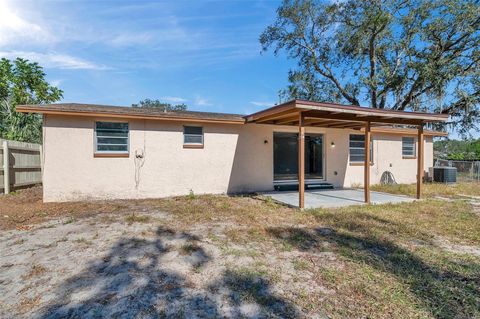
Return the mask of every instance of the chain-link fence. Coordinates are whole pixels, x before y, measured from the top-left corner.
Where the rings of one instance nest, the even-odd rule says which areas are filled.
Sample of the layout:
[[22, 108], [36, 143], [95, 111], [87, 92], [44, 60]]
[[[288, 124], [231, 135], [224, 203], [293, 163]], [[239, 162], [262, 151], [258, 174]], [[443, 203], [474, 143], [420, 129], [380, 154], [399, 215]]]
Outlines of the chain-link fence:
[[457, 168], [457, 181], [480, 181], [480, 161], [473, 161], [447, 160], [437, 159], [435, 162], [435, 166], [442, 166], [453, 167]]

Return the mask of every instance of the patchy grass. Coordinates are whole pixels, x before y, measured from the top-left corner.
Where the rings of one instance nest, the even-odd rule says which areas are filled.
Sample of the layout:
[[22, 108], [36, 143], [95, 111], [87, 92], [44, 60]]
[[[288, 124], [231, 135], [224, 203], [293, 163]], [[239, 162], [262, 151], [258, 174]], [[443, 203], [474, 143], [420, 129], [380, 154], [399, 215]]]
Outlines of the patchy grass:
[[77, 220], [76, 219], [72, 217], [70, 217], [62, 223], [64, 224], [62, 225], [65, 225], [73, 223]]
[[21, 314], [25, 313], [36, 307], [40, 304], [41, 299], [41, 295], [37, 295], [31, 298], [22, 298], [20, 302], [17, 307], [18, 312]]
[[[298, 273], [310, 273], [312, 282], [334, 293], [326, 293], [320, 289], [306, 292], [298, 287], [290, 298], [303, 309], [314, 312], [324, 311], [331, 318], [358, 317], [418, 318], [426, 317], [443, 318], [468, 318], [480, 316], [480, 258], [460, 252], [453, 253], [436, 246], [435, 238], [444, 238], [454, 243], [480, 246], [480, 219], [468, 202], [461, 200], [444, 201], [432, 199], [410, 203], [384, 205], [356, 206], [333, 209], [315, 209], [302, 212], [279, 206], [273, 203], [253, 201], [249, 198], [230, 198], [219, 196], [199, 196], [188, 202], [193, 206], [185, 207], [181, 198], [161, 203], [164, 209], [173, 213], [178, 224], [186, 225], [192, 216], [196, 223], [230, 222], [242, 227], [228, 228], [225, 232], [228, 241], [237, 245], [253, 247], [260, 253], [255, 258], [259, 260], [281, 254], [305, 254], [305, 258], [293, 257], [293, 268]], [[269, 301], [262, 300], [262, 287], [275, 285], [269, 276], [257, 273], [250, 268], [241, 268], [231, 272], [237, 283], [235, 289], [243, 292], [242, 298], [260, 303]], [[428, 196], [448, 196], [467, 193], [465, 185], [453, 190], [441, 191], [440, 187], [427, 189]], [[315, 255], [324, 253], [332, 255], [333, 261], [327, 261]], [[230, 202], [229, 209], [223, 209], [226, 199]], [[235, 251], [231, 255], [242, 257], [241, 252]]]
[[27, 241], [26, 239], [22, 238], [23, 239], [19, 239], [13, 242], [11, 245], [20, 245]]
[[72, 222], [81, 217], [89, 217], [105, 213], [119, 212], [128, 208], [133, 203], [129, 201], [90, 201], [76, 202], [54, 203], [43, 203], [42, 198], [42, 186], [33, 187], [21, 190], [0, 197], [0, 229], [19, 229], [28, 230], [30, 225], [44, 222], [51, 219], [68, 216], [71, 218], [66, 222]]
[[84, 245], [84, 246], [88, 246], [93, 245], [93, 242], [83, 237], [76, 239], [73, 241], [77, 244]]
[[[476, 182], [460, 182], [455, 184], [451, 185], [440, 183], [425, 183], [423, 186], [423, 195], [427, 197], [445, 196], [446, 197], [456, 197], [460, 195], [475, 196], [480, 196], [480, 183]], [[372, 191], [386, 192], [389, 193], [406, 195], [412, 197], [416, 195], [416, 184], [407, 184], [385, 185], [379, 185], [372, 185], [371, 188]]]
[[[179, 303], [188, 302], [189, 287], [195, 287], [195, 303], [213, 295], [222, 307], [228, 304], [247, 309], [260, 309], [259, 317], [398, 318], [480, 318], [480, 256], [465, 250], [455, 249], [455, 245], [480, 249], [480, 216], [471, 203], [457, 196], [476, 193], [479, 185], [459, 184], [453, 188], [445, 185], [427, 184], [424, 190], [429, 199], [410, 203], [346, 207], [331, 209], [314, 209], [302, 211], [281, 206], [272, 201], [245, 196], [233, 196], [193, 195], [181, 197], [133, 201], [111, 202], [112, 207], [126, 213], [120, 216], [128, 223], [143, 223], [137, 227], [123, 227], [119, 242], [111, 249], [111, 258], [96, 260], [93, 251], [104, 237], [105, 228], [91, 229], [90, 235], [77, 234], [73, 244], [82, 243], [87, 238], [96, 242], [87, 249], [93, 265], [83, 276], [72, 277], [79, 281], [110, 278], [105, 272], [113, 271], [112, 276], [123, 278], [119, 265], [126, 266], [129, 280], [122, 291], [138, 291], [130, 287], [131, 283], [143, 282], [129, 277], [150, 278], [151, 283], [141, 289], [152, 289], [151, 294], [137, 295], [130, 303], [149, 304], [148, 296], [173, 293], [169, 297]], [[415, 185], [396, 185], [375, 189], [410, 195], [415, 192]], [[87, 221], [91, 227], [117, 227], [103, 216]], [[60, 224], [58, 228], [72, 229], [86, 224], [75, 211], [65, 210], [65, 216], [75, 216], [76, 223], [67, 227]], [[33, 266], [31, 271], [26, 267], [26, 278], [36, 278], [47, 271]], [[20, 248], [35, 241], [29, 237], [25, 243], [16, 237], [9, 249]], [[149, 215], [150, 211], [165, 213], [166, 219], [162, 221]], [[58, 237], [54, 243], [64, 242], [57, 251], [65, 251], [66, 237]], [[453, 243], [450, 250], [438, 244], [439, 240]], [[108, 291], [99, 293], [100, 298], [117, 295]], [[117, 299], [113, 298], [101, 301], [111, 306]], [[175, 248], [181, 257], [167, 253]], [[79, 305], [87, 308], [98, 300], [91, 299], [92, 303]], [[434, 199], [436, 196], [451, 197], [447, 200]], [[52, 272], [57, 270], [41, 261]], [[102, 241], [97, 247], [110, 246]], [[131, 214], [132, 211], [141, 211], [142, 215]], [[168, 262], [168, 268], [160, 268]]]
[[[437, 201], [427, 201], [408, 204], [346, 208], [335, 210], [311, 210], [307, 212], [316, 218], [320, 226], [297, 227], [293, 226], [272, 226], [267, 229], [272, 238], [292, 250], [312, 254], [327, 252], [333, 252], [342, 267], [329, 264], [320, 264], [314, 269], [308, 268], [308, 264], [296, 260], [294, 266], [296, 270], [308, 269], [316, 274], [315, 278], [318, 283], [334, 291], [332, 295], [318, 295], [319, 307], [334, 317], [384, 317], [413, 318], [422, 317], [451, 318], [455, 317], [468, 318], [480, 316], [480, 258], [471, 255], [447, 252], [429, 243], [430, 239], [440, 235], [447, 236], [452, 240], [467, 241], [478, 245], [480, 226], [477, 215], [461, 212], [469, 207], [463, 203], [448, 203]], [[425, 244], [413, 244], [414, 240]], [[315, 298], [315, 292], [310, 297]]]
[[188, 242], [180, 247], [179, 252], [182, 255], [189, 255], [196, 252], [201, 250], [201, 249], [197, 244]]
[[[480, 246], [480, 219], [468, 202], [461, 200], [445, 201], [432, 199], [418, 202], [386, 205], [356, 206], [334, 209], [314, 209], [301, 212], [266, 202], [253, 202], [248, 198], [231, 198], [228, 211], [223, 209], [226, 197], [199, 196], [189, 201], [194, 207], [184, 207], [182, 198], [172, 199], [177, 205], [170, 207], [171, 202], [162, 202], [164, 209], [173, 213], [178, 224], [185, 226], [192, 214], [196, 223], [208, 223], [219, 221], [235, 223], [238, 227], [226, 229], [225, 234], [229, 242], [246, 247], [254, 247], [260, 253], [254, 258], [269, 265], [268, 256], [305, 254], [304, 258], [293, 257], [292, 265], [296, 273], [310, 273], [312, 282], [334, 293], [325, 293], [322, 289], [307, 291], [303, 288], [297, 287], [289, 298], [303, 309], [314, 313], [323, 312], [333, 318], [355, 317], [426, 318], [478, 317], [480, 298], [480, 258], [460, 252], [456, 253], [448, 252], [435, 245], [435, 238], [445, 238], [452, 242]], [[273, 302], [276, 297], [264, 290], [276, 285], [269, 274], [249, 267], [232, 269], [229, 274], [236, 280], [227, 281], [248, 302]], [[331, 262], [315, 255], [322, 253], [333, 254]], [[241, 257], [245, 256], [235, 248], [230, 255]], [[228, 245], [223, 251], [229, 252]], [[269, 296], [264, 301], [262, 295]], [[438, 193], [443, 196], [450, 194]]]
[[227, 245], [221, 245], [220, 248], [224, 254], [233, 256], [238, 257], [250, 257], [254, 258], [260, 256], [260, 252], [256, 248], [258, 247], [253, 248], [243, 247], [241, 249], [232, 247]]
[[268, 204], [260, 200], [247, 196], [206, 195], [196, 195], [193, 199], [188, 196], [159, 199], [146, 200], [145, 203], [159, 210], [169, 212], [175, 216], [175, 221], [184, 225], [190, 225], [195, 223], [214, 222], [227, 222], [238, 223], [244, 225], [254, 225], [280, 221], [281, 220], [291, 220], [292, 217], [298, 216], [297, 211], [274, 203]]
[[309, 214], [314, 217], [317, 222], [330, 227], [347, 231], [363, 232], [395, 240], [400, 240], [407, 242], [416, 239], [423, 241], [430, 241], [436, 236], [446, 237], [453, 242], [480, 245], [480, 219], [468, 202], [460, 200], [450, 202], [439, 200], [426, 200], [411, 203], [361, 206], [354, 206], [331, 210], [319, 209], [306, 211], [305, 214]]
[[226, 272], [225, 279], [226, 286], [233, 290], [238, 292], [242, 301], [249, 303], [252, 302], [256, 302], [262, 305], [273, 304], [280, 301], [269, 290], [272, 285], [279, 280], [278, 275], [263, 269], [244, 267], [240, 267], [227, 270]]
[[292, 263], [295, 270], [300, 271], [307, 270], [311, 269], [311, 263], [305, 260], [301, 259], [295, 259]]
[[128, 215], [125, 219], [126, 222], [130, 225], [134, 223], [146, 223], [150, 221], [150, 217], [146, 215], [142, 215], [132, 214], [130, 215]]
[[28, 273], [23, 276], [23, 279], [27, 279], [36, 278], [46, 273], [47, 271], [47, 269], [43, 266], [38, 264], [34, 264], [36, 265], [33, 265]]

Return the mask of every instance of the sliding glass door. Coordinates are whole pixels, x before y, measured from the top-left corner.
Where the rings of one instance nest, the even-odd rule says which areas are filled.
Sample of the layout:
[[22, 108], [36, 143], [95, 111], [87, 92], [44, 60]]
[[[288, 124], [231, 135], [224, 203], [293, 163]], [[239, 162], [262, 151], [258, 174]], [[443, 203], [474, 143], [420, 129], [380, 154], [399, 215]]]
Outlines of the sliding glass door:
[[323, 149], [324, 151], [323, 142], [323, 135], [305, 135], [305, 179], [323, 179]]
[[[297, 180], [298, 176], [298, 134], [292, 133], [274, 132], [274, 180]], [[315, 134], [306, 134], [305, 139], [305, 179], [323, 179], [323, 135]]]

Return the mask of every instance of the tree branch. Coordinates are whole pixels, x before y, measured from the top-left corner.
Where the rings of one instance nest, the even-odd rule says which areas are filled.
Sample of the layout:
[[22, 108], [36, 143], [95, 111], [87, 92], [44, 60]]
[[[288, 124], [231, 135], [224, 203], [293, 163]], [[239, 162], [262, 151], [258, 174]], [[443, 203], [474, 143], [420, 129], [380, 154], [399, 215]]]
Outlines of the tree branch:
[[369, 52], [370, 74], [370, 81], [369, 86], [370, 84], [371, 106], [373, 108], [377, 108], [377, 95], [376, 82], [375, 78], [376, 74], [376, 59], [375, 55], [376, 55], [375, 41], [376, 33], [374, 32], [371, 36], [369, 40]]
[[322, 65], [325, 69], [324, 71], [320, 65], [319, 60], [316, 53], [314, 49], [308, 46], [304, 33], [301, 37], [305, 44], [300, 43], [292, 39], [293, 42], [302, 47], [310, 52], [315, 70], [320, 74], [331, 81], [337, 88], [340, 92], [344, 98], [354, 105], [360, 105], [359, 101], [353, 96], [349, 94], [334, 75], [332, 71], [327, 65], [323, 64]]

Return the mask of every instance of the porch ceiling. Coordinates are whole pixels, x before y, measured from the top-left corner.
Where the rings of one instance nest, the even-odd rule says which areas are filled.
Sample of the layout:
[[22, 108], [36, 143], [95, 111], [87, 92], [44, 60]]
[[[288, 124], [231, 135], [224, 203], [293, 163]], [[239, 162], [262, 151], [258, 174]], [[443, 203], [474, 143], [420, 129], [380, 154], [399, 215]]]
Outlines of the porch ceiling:
[[255, 113], [245, 117], [246, 122], [279, 125], [298, 125], [300, 112], [304, 118], [304, 126], [317, 127], [360, 129], [365, 127], [365, 122], [370, 122], [372, 126], [383, 126], [386, 124], [419, 125], [430, 122], [444, 122], [448, 119], [448, 115], [444, 114], [414, 112], [396, 111], [380, 109], [375, 109], [356, 106], [351, 106], [329, 103], [323, 103], [299, 100], [295, 100]]

